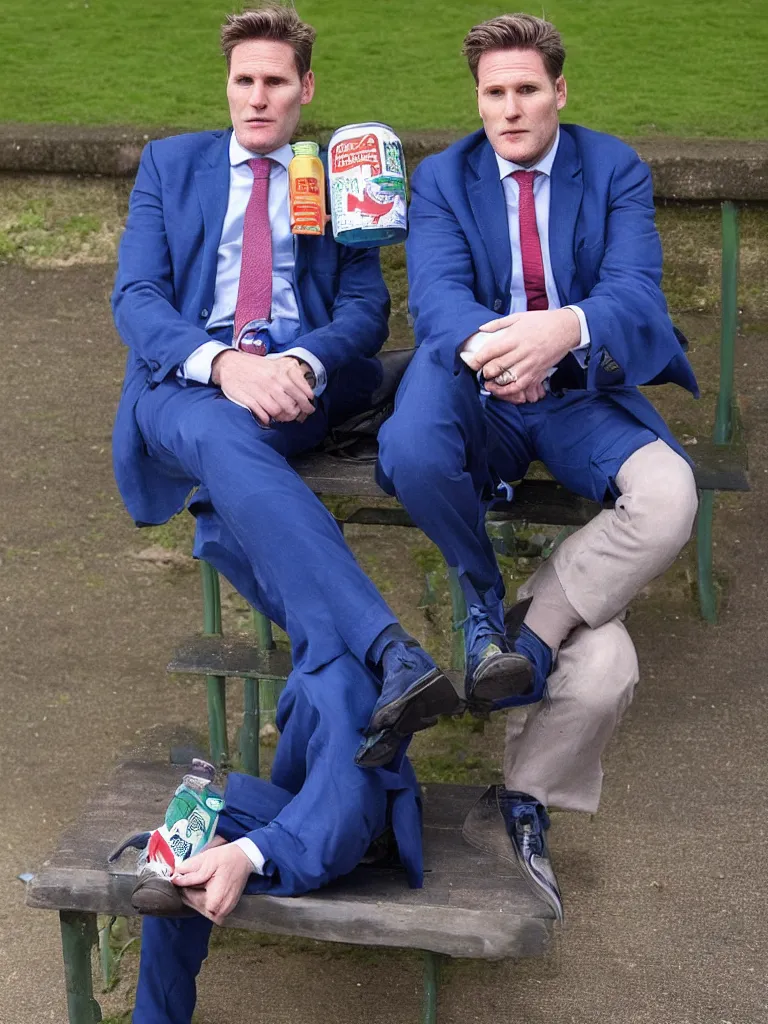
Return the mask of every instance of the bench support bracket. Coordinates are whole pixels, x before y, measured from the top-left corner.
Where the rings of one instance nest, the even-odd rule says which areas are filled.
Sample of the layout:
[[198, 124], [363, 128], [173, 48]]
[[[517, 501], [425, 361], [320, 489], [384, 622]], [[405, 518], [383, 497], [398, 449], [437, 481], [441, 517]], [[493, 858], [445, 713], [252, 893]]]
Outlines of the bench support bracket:
[[60, 918], [69, 1024], [98, 1024], [102, 1019], [101, 1009], [93, 994], [91, 951], [98, 938], [96, 914], [61, 911]]

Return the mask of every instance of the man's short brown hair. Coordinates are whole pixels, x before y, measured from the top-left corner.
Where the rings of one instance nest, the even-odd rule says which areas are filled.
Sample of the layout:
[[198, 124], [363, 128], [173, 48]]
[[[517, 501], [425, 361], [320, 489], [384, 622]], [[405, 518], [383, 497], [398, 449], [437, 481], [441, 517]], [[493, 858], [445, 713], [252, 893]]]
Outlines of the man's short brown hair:
[[560, 33], [550, 22], [525, 13], [515, 13], [496, 17], [473, 27], [465, 37], [462, 50], [477, 84], [478, 78], [478, 67], [481, 56], [488, 51], [507, 49], [535, 49], [541, 56], [547, 72], [553, 82], [562, 74], [565, 58], [565, 51]]
[[293, 6], [271, 0], [257, 8], [247, 9], [241, 13], [228, 15], [221, 31], [221, 46], [229, 69], [233, 48], [240, 43], [251, 40], [264, 39], [288, 43], [293, 48], [297, 70], [301, 79], [310, 70], [313, 44], [317, 33], [314, 28], [300, 19], [297, 12]]

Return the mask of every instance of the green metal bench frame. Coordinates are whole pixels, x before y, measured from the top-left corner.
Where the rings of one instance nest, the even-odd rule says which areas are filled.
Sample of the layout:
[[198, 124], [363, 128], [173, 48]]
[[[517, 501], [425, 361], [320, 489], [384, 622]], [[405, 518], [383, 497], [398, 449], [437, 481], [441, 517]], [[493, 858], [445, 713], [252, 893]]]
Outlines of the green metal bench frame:
[[[735, 203], [728, 201], [721, 204], [721, 317], [720, 372], [713, 440], [715, 446], [726, 449], [739, 439], [741, 427], [734, 387], [735, 344], [738, 327], [738, 291], [739, 235], [738, 209]], [[697, 528], [698, 589], [701, 614], [707, 622], [714, 623], [717, 619], [717, 601], [713, 570], [713, 540], [714, 490], [701, 489]]]

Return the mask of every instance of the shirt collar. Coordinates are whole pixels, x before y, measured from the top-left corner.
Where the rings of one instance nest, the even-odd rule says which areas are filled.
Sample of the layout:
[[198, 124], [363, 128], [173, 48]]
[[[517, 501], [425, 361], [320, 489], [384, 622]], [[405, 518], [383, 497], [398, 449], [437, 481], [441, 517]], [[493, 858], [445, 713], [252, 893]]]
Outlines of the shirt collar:
[[291, 145], [287, 143], [274, 151], [267, 154], [257, 154], [247, 150], [238, 141], [233, 130], [230, 140], [229, 151], [229, 157], [231, 166], [237, 166], [245, 162], [258, 156], [265, 156], [278, 163], [286, 169], [293, 156], [293, 151]]
[[534, 166], [526, 167], [506, 160], [497, 153], [495, 154], [500, 176], [502, 180], [515, 171], [520, 170], [526, 170], [537, 171], [550, 177], [559, 143], [560, 132], [559, 127], [554, 142], [547, 154], [540, 159]]

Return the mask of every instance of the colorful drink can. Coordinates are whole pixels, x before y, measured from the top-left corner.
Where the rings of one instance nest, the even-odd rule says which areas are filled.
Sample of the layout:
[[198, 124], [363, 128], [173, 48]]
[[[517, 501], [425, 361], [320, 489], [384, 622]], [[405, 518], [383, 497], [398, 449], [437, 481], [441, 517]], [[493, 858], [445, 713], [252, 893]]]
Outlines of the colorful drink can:
[[333, 235], [338, 242], [354, 247], [365, 248], [402, 242], [407, 235], [406, 173], [402, 143], [390, 127], [377, 121], [343, 126], [332, 135], [328, 151], [328, 169]]

